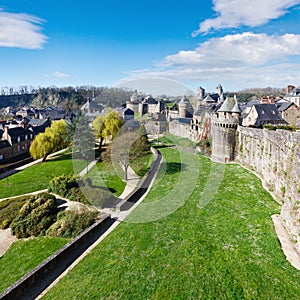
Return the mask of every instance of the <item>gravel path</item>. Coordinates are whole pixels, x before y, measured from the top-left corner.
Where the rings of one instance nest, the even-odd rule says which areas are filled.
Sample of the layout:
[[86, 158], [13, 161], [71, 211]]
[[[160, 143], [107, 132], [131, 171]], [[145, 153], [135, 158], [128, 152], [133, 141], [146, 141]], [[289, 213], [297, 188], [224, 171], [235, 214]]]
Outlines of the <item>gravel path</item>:
[[282, 250], [283, 251], [286, 258], [290, 263], [292, 266], [298, 270], [300, 270], [300, 256], [295, 247], [287, 231], [282, 223], [281, 219], [279, 215], [273, 215], [272, 218], [277, 235], [278, 238], [280, 242]]
[[11, 230], [8, 228], [9, 229], [0, 230], [0, 257], [3, 256], [3, 255], [14, 242], [17, 241], [17, 238], [11, 234]]

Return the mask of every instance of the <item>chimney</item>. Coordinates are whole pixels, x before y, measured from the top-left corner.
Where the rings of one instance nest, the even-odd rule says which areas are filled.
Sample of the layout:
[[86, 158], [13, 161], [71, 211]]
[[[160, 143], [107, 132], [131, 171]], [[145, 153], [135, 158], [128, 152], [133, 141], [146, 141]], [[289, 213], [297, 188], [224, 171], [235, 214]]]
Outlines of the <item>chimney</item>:
[[291, 85], [287, 85], [286, 88], [286, 94], [290, 93], [295, 87], [296, 86]]
[[6, 125], [4, 127], [3, 139], [6, 140], [8, 140], [8, 131], [9, 127], [10, 126]]

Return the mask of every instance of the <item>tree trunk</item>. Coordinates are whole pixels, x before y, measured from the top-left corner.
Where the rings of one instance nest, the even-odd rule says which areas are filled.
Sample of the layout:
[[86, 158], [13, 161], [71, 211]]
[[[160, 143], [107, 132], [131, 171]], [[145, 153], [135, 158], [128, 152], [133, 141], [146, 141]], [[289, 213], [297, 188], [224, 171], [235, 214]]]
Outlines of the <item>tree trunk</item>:
[[42, 162], [45, 162], [49, 154], [48, 152], [44, 157], [43, 156]]
[[125, 181], [128, 181], [128, 167], [130, 166], [124, 166], [124, 172], [125, 172], [124, 176], [125, 178], [124, 177]]

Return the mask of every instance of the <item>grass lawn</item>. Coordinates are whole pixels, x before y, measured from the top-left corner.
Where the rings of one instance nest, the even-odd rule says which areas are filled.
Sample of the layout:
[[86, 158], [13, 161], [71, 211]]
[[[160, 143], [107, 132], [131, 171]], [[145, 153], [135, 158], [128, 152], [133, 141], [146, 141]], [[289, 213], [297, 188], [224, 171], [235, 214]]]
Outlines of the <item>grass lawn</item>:
[[134, 171], [138, 176], [143, 177], [147, 172], [152, 162], [154, 156], [153, 156], [152, 152], [149, 151], [145, 156], [137, 158], [131, 165], [131, 166]]
[[[214, 169], [218, 171], [218, 165], [212, 163], [206, 158], [190, 154], [180, 156], [176, 149], [162, 148], [162, 152], [165, 160], [152, 190], [142, 204], [139, 214], [137, 209], [129, 220], [121, 224], [45, 296], [45, 299], [299, 299], [300, 291], [300, 272], [294, 269], [285, 259], [278, 242], [271, 218], [272, 214], [279, 212], [280, 207], [262, 187], [259, 179], [238, 165], [226, 165], [223, 181], [210, 200], [200, 210], [199, 205], [205, 196], [204, 191], [208, 191], [205, 184], [219, 185], [210, 175], [210, 171]], [[145, 223], [132, 223], [139, 218], [140, 222], [157, 218], [157, 221]], [[160, 210], [150, 205], [158, 201]], [[171, 205], [172, 209], [164, 213]], [[195, 174], [193, 179], [190, 169]], [[148, 212], [147, 218], [142, 216]]]
[[24, 275], [31, 270], [48, 257], [67, 243], [68, 241], [67, 239], [57, 238], [39, 237], [37, 238], [31, 238], [26, 241], [20, 240], [14, 243], [2, 257], [0, 257], [0, 292], [4, 291], [7, 288]]
[[4, 198], [8, 197], [15, 196], [40, 190], [47, 188], [50, 180], [55, 177], [64, 174], [73, 174], [72, 155], [68, 153], [67, 155], [61, 156], [52, 160], [47, 161], [44, 163], [37, 164], [23, 170], [4, 179], [0, 180], [0, 198]]
[[123, 181], [123, 176], [124, 178], [123, 172], [121, 168], [118, 168], [118, 170], [115, 170], [114, 167], [111, 162], [102, 162], [102, 161], [97, 163], [95, 167], [92, 168], [89, 172], [88, 177], [92, 179], [92, 184], [96, 186], [102, 187], [103, 186], [107, 187], [115, 196], [117, 196], [121, 195], [127, 183]]

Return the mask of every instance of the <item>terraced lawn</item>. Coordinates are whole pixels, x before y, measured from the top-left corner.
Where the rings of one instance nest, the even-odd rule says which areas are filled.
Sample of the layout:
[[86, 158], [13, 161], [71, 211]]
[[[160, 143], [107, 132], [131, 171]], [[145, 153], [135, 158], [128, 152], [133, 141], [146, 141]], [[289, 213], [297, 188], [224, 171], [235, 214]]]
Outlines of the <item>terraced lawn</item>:
[[142, 204], [127, 221], [121, 224], [100, 244], [46, 295], [44, 299], [266, 299], [299, 299], [300, 291], [300, 272], [296, 270], [286, 261], [275, 233], [271, 217], [275, 213], [279, 213], [280, 207], [262, 187], [259, 179], [238, 165], [221, 166], [210, 162], [207, 158], [190, 153], [179, 153], [176, 149], [162, 148], [164, 162], [153, 188]]
[[51, 160], [32, 166], [12, 175], [7, 178], [0, 180], [0, 199], [8, 197], [15, 196], [40, 190], [47, 188], [50, 180], [55, 177], [64, 174], [73, 174], [72, 155], [70, 154], [66, 154], [55, 159]]
[[0, 293], [3, 291], [28, 272], [34, 268], [52, 254], [66, 244], [70, 240], [59, 238], [39, 237], [37, 238], [31, 238], [27, 240], [20, 240], [14, 243], [2, 257], [0, 257]]

